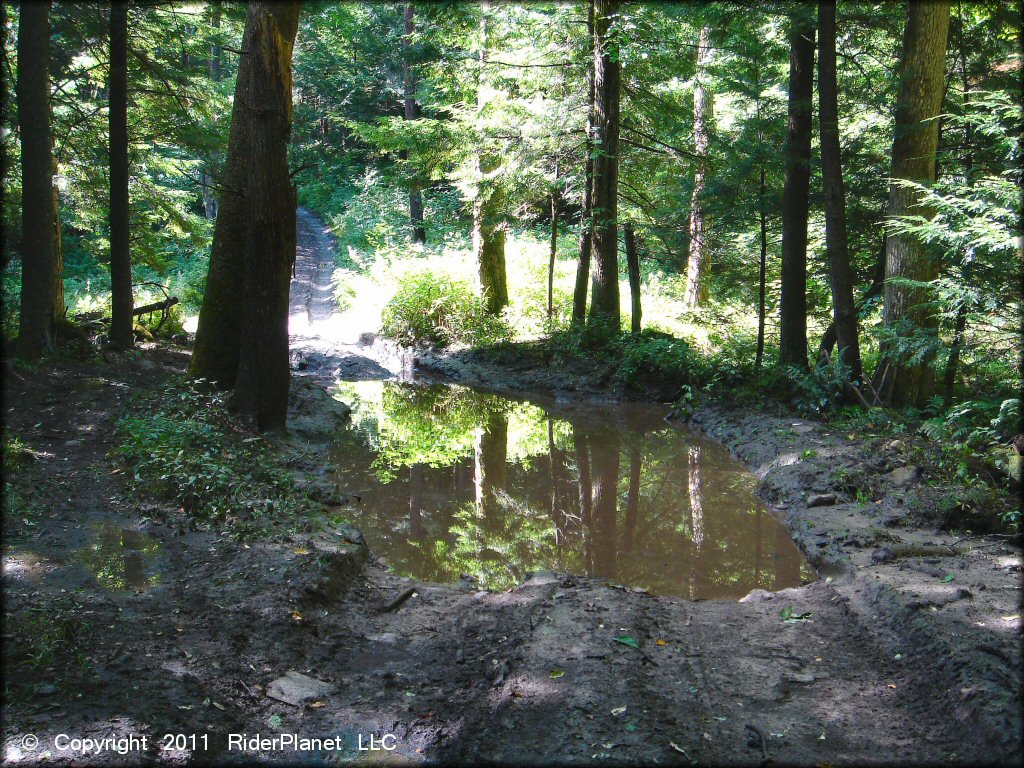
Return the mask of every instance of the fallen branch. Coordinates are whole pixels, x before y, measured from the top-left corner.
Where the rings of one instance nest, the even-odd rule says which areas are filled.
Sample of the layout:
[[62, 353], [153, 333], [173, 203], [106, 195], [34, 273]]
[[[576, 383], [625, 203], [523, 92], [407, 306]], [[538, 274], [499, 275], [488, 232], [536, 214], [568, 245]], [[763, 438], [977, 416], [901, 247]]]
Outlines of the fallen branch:
[[415, 587], [410, 587], [406, 589], [396, 597], [383, 608], [382, 612], [393, 612], [403, 605], [408, 599], [414, 595], [417, 591]]

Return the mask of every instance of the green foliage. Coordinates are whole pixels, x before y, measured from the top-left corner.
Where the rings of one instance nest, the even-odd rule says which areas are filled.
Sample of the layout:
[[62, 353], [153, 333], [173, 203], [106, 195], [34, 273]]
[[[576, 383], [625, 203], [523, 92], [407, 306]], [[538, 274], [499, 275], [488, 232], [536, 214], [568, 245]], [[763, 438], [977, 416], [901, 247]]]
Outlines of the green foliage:
[[488, 313], [484, 302], [468, 283], [446, 276], [424, 272], [407, 276], [399, 286], [398, 290], [383, 310], [381, 331], [383, 335], [407, 345], [429, 343], [441, 348], [454, 344], [488, 345], [509, 338], [510, 329], [502, 319]]
[[[9, 616], [4, 629], [11, 641], [7, 648], [5, 662], [21, 672], [37, 673], [52, 668], [59, 668], [66, 671], [87, 670], [91, 662], [88, 656], [97, 630], [91, 622], [83, 620], [80, 613], [70, 597], [60, 597], [47, 603], [45, 610], [41, 608], [20, 611]], [[12, 680], [17, 684], [20, 675], [5, 675], [9, 685]]]
[[14, 470], [24, 466], [30, 463], [35, 459], [34, 455], [27, 445], [16, 435], [5, 429], [2, 438], [2, 447], [3, 467], [8, 471]]
[[808, 370], [804, 370], [788, 365], [784, 370], [784, 375], [789, 384], [791, 401], [801, 412], [818, 416], [834, 414], [837, 408], [851, 400], [853, 396], [848, 385], [849, 370], [836, 355], [825, 364], [820, 364]]
[[115, 455], [139, 491], [173, 501], [195, 520], [226, 526], [238, 535], [250, 534], [262, 525], [288, 523], [289, 519], [316, 511], [318, 507], [296, 490], [293, 476], [281, 467], [279, 457], [267, 438], [256, 436], [243, 429], [227, 409], [226, 394], [209, 391], [204, 382], [197, 380], [192, 382], [174, 381], [159, 393], [144, 398], [117, 423]]

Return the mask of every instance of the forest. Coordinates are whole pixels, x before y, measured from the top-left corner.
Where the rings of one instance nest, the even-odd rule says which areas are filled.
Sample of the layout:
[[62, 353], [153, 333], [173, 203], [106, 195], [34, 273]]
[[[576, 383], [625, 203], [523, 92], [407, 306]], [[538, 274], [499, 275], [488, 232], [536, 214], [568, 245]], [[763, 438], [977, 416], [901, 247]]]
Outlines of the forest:
[[[364, 744], [397, 739], [383, 758], [446, 763], [854, 763], [878, 759], [1008, 763], [1021, 757], [1020, 505], [1024, 467], [1021, 11], [1007, 0], [645, 2], [624, 0], [393, 2], [30, 0], [0, 3], [3, 429], [5, 761], [105, 759], [56, 745], [54, 734], [149, 735], [148, 759], [357, 760]], [[286, 756], [281, 745], [234, 748], [228, 734], [260, 731], [342, 739]], [[138, 712], [128, 704], [140, 682], [155, 693]]]

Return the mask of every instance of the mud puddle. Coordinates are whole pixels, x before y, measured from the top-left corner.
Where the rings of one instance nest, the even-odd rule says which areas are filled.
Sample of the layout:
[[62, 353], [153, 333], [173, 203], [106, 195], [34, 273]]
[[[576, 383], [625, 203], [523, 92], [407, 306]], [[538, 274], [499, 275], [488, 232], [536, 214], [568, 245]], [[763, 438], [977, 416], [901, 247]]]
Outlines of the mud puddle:
[[662, 408], [650, 404], [572, 405], [509, 398], [454, 385], [415, 386], [393, 382], [350, 382], [340, 384], [340, 397], [354, 408], [350, 426], [339, 436], [331, 461], [337, 490], [355, 501], [351, 520], [363, 533], [371, 550], [401, 575], [436, 582], [470, 581], [489, 589], [507, 589], [520, 583], [531, 572], [546, 570], [603, 578], [628, 588], [696, 599], [739, 599], [755, 588], [777, 590], [808, 583], [816, 577], [785, 529], [755, 498], [756, 479], [715, 442], [664, 422]]

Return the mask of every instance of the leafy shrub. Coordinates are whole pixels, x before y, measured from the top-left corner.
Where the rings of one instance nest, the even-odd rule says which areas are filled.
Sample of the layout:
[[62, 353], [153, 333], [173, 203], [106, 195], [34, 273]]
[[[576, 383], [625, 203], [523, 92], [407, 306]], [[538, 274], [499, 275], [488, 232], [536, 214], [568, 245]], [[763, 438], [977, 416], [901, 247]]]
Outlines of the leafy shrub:
[[849, 378], [849, 370], [836, 355], [827, 364], [815, 366], [807, 371], [791, 366], [785, 366], [784, 373], [791, 387], [791, 394], [794, 405], [802, 411], [819, 416], [834, 413], [838, 407], [849, 401], [851, 394], [848, 384]]
[[121, 418], [117, 425], [115, 454], [141, 491], [173, 501], [195, 518], [212, 522], [226, 522], [230, 516], [241, 534], [246, 532], [261, 518], [268, 522], [313, 510], [313, 503], [295, 490], [294, 478], [280, 467], [268, 441], [245, 431], [227, 410], [225, 393], [205, 391], [204, 382], [198, 380], [190, 383], [175, 382], [157, 395], [143, 400], [134, 412]]
[[381, 332], [385, 336], [404, 344], [430, 343], [442, 348], [454, 343], [464, 343], [478, 346], [496, 343], [509, 337], [510, 329], [504, 320], [487, 312], [484, 302], [467, 282], [447, 276], [423, 272], [410, 275], [403, 279], [396, 293], [383, 310]]
[[621, 360], [618, 370], [619, 375], [626, 386], [635, 387], [648, 383], [681, 385], [689, 381], [694, 368], [694, 356], [690, 345], [685, 341], [660, 334], [656, 335], [642, 333], [638, 336], [622, 335], [613, 341], [610, 352]]

